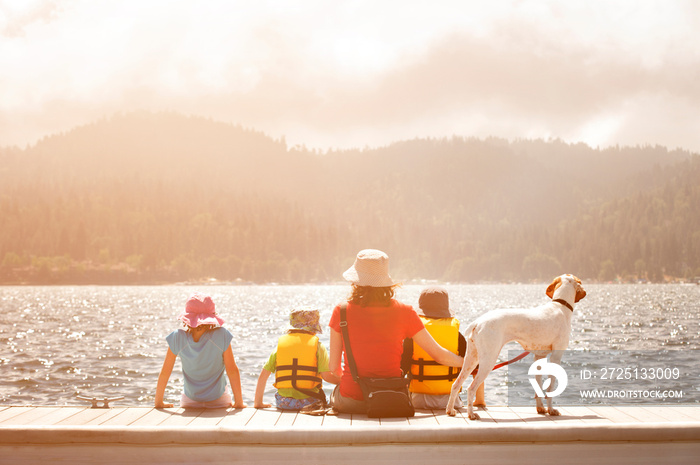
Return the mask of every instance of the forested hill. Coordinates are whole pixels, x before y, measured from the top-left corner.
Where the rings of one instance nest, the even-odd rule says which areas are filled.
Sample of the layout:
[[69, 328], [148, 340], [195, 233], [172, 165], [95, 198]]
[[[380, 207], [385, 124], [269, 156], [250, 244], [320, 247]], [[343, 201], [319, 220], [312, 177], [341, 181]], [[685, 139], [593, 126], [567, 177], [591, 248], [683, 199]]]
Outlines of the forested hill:
[[390, 254], [392, 274], [397, 279], [433, 279], [456, 282], [546, 280], [565, 271], [589, 280], [693, 278], [700, 275], [700, 155], [658, 147], [624, 147], [602, 150], [559, 142], [461, 139], [415, 139], [373, 149], [314, 152], [239, 126], [172, 114], [137, 113], [117, 116], [46, 138], [26, 149], [0, 148], [0, 283], [145, 283], [202, 280], [296, 283], [338, 281], [361, 248], [379, 248]]

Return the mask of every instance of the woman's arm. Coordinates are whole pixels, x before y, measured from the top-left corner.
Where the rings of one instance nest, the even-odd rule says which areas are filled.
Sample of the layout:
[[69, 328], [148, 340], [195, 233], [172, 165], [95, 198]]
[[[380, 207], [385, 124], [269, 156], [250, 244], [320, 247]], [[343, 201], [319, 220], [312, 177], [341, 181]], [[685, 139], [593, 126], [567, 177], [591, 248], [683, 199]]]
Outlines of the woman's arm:
[[235, 400], [234, 408], [244, 408], [247, 406], [243, 403], [240, 373], [233, 355], [230, 344], [223, 354], [223, 358], [226, 371]]
[[327, 372], [320, 373], [320, 374], [323, 380], [332, 384], [339, 384], [340, 382], [340, 376], [335, 375], [333, 372], [329, 371]]
[[331, 328], [330, 339], [330, 344], [329, 363], [330, 373], [338, 379], [338, 383], [342, 375], [341, 363], [343, 346], [342, 334]]
[[176, 360], [176, 356], [169, 347], [157, 382], [155, 398], [155, 408], [170, 408], [174, 406], [172, 403], [163, 403], [165, 390], [173, 369]]
[[272, 405], [263, 403], [264, 392], [266, 384], [271, 372], [263, 368], [260, 373], [258, 379], [256, 387], [254, 402], [254, 408], [268, 408]]
[[423, 329], [413, 336], [413, 340], [423, 349], [436, 361], [442, 365], [446, 366], [459, 367], [463, 366], [463, 357], [457, 355], [440, 346], [433, 338], [427, 330], [428, 329]]

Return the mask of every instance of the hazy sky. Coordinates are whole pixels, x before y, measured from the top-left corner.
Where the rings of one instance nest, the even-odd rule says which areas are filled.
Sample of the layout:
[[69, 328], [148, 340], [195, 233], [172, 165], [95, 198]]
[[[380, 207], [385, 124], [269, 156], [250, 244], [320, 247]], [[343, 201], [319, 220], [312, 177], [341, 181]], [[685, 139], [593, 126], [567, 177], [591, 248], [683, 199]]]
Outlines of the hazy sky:
[[687, 0], [431, 1], [141, 0], [0, 0], [0, 146], [34, 144], [40, 137], [121, 112], [134, 110], [171, 111], [204, 116], [257, 129], [277, 138], [284, 136], [289, 144], [315, 148], [379, 146], [397, 140], [431, 136], [497, 136], [509, 138], [557, 138], [596, 146], [658, 144], [700, 151], [700, 1]]

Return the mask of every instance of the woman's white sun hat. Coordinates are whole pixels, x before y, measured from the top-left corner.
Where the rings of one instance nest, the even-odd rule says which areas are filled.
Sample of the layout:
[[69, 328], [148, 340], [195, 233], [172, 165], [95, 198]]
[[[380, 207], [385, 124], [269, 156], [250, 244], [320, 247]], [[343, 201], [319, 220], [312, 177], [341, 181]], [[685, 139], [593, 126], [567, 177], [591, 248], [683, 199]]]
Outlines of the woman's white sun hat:
[[344, 279], [358, 286], [381, 287], [389, 287], [396, 284], [389, 274], [389, 259], [387, 254], [381, 251], [374, 249], [365, 249], [358, 253], [354, 263], [348, 270], [343, 273]]

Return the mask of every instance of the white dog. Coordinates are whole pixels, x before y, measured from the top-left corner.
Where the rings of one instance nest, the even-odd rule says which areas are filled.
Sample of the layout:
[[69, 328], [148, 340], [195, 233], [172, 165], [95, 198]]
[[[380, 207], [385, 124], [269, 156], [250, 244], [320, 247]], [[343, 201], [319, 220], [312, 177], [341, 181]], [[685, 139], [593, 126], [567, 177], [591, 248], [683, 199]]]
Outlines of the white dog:
[[[580, 280], [572, 275], [566, 274], [556, 278], [547, 288], [546, 293], [553, 301], [533, 309], [505, 309], [489, 311], [478, 318], [466, 328], [465, 334], [468, 346], [461, 372], [452, 385], [450, 398], [446, 410], [448, 415], [455, 416], [454, 403], [461, 387], [467, 377], [478, 365], [480, 369], [467, 390], [467, 407], [469, 419], [475, 420], [480, 418], [473, 410], [473, 403], [476, 390], [485, 380], [494, 367], [502, 347], [508, 342], [517, 341], [525, 350], [533, 352], [536, 360], [544, 358], [551, 353], [550, 362], [559, 363], [569, 341], [574, 304], [586, 296]], [[558, 411], [552, 407], [552, 398], [547, 396], [547, 410], [545, 410], [541, 398], [537, 397], [537, 412], [541, 414], [559, 415]], [[541, 377], [537, 376], [537, 382], [541, 385]], [[554, 379], [548, 389], [553, 390]]]

